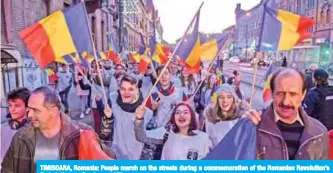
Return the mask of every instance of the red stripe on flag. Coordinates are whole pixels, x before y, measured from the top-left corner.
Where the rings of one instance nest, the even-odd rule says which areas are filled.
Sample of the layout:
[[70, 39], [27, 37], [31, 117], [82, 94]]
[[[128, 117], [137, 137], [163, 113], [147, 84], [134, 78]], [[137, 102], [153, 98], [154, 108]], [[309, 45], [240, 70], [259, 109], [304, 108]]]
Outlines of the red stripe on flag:
[[58, 76], [59, 75], [53, 74], [49, 76], [49, 80], [50, 80], [54, 82], [57, 80], [58, 80]]
[[166, 55], [160, 54], [159, 57], [161, 65], [165, 65], [167, 63], [168, 59]]
[[299, 39], [298, 39], [296, 44], [297, 44], [308, 38], [310, 38], [311, 35], [309, 31], [308, 33], [308, 28], [309, 28], [314, 25], [314, 20], [311, 19], [303, 16], [302, 17], [301, 15], [299, 20], [297, 32], [298, 32], [300, 36]]
[[111, 50], [111, 51], [108, 52], [108, 58], [112, 61], [117, 64], [120, 64], [121, 63], [121, 59], [118, 57], [116, 53]]
[[270, 101], [272, 98], [272, 92], [270, 88], [266, 88], [263, 92], [263, 101], [266, 102]]
[[149, 64], [149, 59], [148, 59], [144, 57], [140, 59], [139, 69], [139, 73], [141, 74], [145, 74], [148, 68]]
[[25, 43], [27, 48], [37, 62], [41, 68], [45, 68], [45, 67], [56, 59], [54, 52], [51, 46], [49, 38], [43, 27], [38, 23], [36, 23], [19, 32], [19, 35], [21, 38]]

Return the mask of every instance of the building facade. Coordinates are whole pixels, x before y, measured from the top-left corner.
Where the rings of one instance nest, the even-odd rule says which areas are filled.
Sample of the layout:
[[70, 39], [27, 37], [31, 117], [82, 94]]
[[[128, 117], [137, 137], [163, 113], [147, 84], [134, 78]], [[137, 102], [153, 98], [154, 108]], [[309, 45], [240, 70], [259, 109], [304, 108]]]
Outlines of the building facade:
[[236, 36], [235, 31], [236, 31], [235, 29], [235, 25], [233, 25], [223, 30], [223, 33], [228, 33], [229, 35], [228, 40], [227, 40], [222, 48], [223, 50], [223, 57], [225, 58], [235, 56], [236, 51], [235, 46], [235, 41], [236, 43], [235, 36]]
[[[3, 0], [1, 6], [1, 57], [8, 57], [6, 58], [1, 58], [2, 64], [0, 80], [1, 93], [5, 93], [17, 87], [22, 86], [26, 87], [32, 90], [40, 86], [50, 84], [45, 71], [40, 69], [30, 54], [26, 49], [24, 42], [20, 38], [18, 34], [23, 29], [47, 16], [56, 11], [80, 2], [79, 0], [49, 0], [45, 1], [37, 0]], [[85, 2], [86, 6], [93, 38], [97, 50], [102, 51], [107, 51], [107, 35], [110, 34], [116, 35], [118, 28], [118, 14], [116, 6], [117, 2], [114, 0], [86, 0]], [[48, 68], [50, 68], [57, 73], [57, 63], [51, 63]], [[16, 62], [11, 64], [10, 61]]]
[[[253, 57], [255, 49], [256, 49], [261, 27], [262, 19], [264, 10], [263, 7], [263, 3], [264, 1], [262, 0], [259, 4], [248, 10], [245, 10], [241, 8], [241, 4], [237, 4], [236, 6], [235, 13], [235, 18], [236, 23], [235, 28], [235, 55], [239, 56], [242, 59], [246, 61], [250, 61]], [[268, 2], [268, 6], [273, 7], [277, 6], [276, 5], [276, 0], [272, 0]]]

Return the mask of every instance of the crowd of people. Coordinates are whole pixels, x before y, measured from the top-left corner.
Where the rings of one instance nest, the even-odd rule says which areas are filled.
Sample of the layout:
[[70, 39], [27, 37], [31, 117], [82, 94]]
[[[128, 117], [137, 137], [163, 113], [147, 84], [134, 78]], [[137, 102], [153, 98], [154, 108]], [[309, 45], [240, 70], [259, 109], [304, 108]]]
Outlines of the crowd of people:
[[[43, 86], [32, 91], [25, 88], [17, 88], [6, 95], [9, 107], [8, 123], [2, 125], [1, 154], [3, 172], [26, 172], [26, 170], [35, 170], [34, 164], [36, 160], [78, 159], [78, 142], [81, 130], [87, 129], [94, 130], [101, 148], [111, 159], [130, 160], [195, 160], [202, 159], [213, 150], [240, 119], [246, 118], [252, 121], [257, 127], [257, 159], [329, 159], [329, 139], [328, 130], [333, 130], [332, 87], [328, 85], [328, 75], [326, 71], [321, 69], [314, 69], [311, 73], [313, 79], [314, 89], [307, 88], [307, 78], [304, 73], [290, 68], [282, 68], [274, 73], [269, 84], [272, 91], [272, 104], [263, 110], [252, 110], [249, 105], [250, 98], [240, 89], [241, 77], [237, 71], [227, 80], [210, 70], [202, 70], [200, 74], [192, 73], [190, 69], [180, 66], [176, 61], [172, 61], [168, 67], [160, 66], [156, 68], [149, 66], [145, 74], [138, 74], [139, 64], [128, 61], [121, 64], [114, 64], [110, 61], [92, 62], [89, 70], [76, 68], [72, 69], [66, 64], [62, 64], [58, 74], [56, 89], [47, 86]], [[76, 89], [80, 107], [80, 117], [93, 116], [93, 129], [89, 126], [71, 119], [71, 113], [68, 102], [72, 100], [68, 96], [72, 86]], [[156, 80], [161, 75], [156, 87], [152, 88]], [[152, 95], [147, 96], [152, 89]]]

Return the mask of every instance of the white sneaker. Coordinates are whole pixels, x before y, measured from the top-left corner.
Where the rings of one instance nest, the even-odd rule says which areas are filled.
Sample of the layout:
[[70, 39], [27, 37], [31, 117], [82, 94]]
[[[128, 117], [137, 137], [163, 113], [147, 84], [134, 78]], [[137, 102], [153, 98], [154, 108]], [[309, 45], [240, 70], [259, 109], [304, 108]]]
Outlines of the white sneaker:
[[89, 114], [89, 113], [91, 109], [88, 107], [87, 109], [86, 107], [85, 114]]
[[81, 113], [80, 116], [81, 120], [82, 119], [85, 117], [84, 113]]

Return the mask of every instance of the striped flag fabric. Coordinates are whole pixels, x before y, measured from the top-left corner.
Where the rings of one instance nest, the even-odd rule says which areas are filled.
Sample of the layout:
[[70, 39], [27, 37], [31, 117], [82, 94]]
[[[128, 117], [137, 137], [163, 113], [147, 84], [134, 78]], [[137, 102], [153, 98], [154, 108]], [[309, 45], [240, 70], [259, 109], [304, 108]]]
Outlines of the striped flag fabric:
[[146, 56], [142, 55], [140, 60], [139, 67], [139, 73], [143, 75], [145, 74], [147, 70], [150, 63], [150, 59]]
[[121, 62], [121, 60], [119, 56], [117, 55], [119, 52], [116, 47], [115, 41], [114, 40], [111, 33], [110, 35], [109, 33], [108, 42], [109, 42], [108, 45], [108, 56], [107, 54], [108, 59], [109, 59], [115, 63], [118, 64], [122, 63]]
[[182, 42], [177, 50], [175, 54], [179, 56], [182, 59], [191, 67], [197, 67], [200, 62], [200, 58], [201, 46], [199, 35], [199, 25], [200, 13], [200, 9], [197, 14], [195, 19], [194, 26], [193, 25], [193, 23], [190, 24], [192, 27], [193, 28], [192, 33], [189, 34], [185, 41]]
[[210, 61], [214, 60], [214, 58], [219, 55], [217, 55], [221, 49], [228, 38], [229, 35], [225, 34], [222, 33], [215, 38], [201, 45], [201, 53], [200, 55], [201, 61]]
[[58, 58], [71, 53], [78, 52], [80, 53], [85, 51], [92, 52], [93, 50], [92, 41], [89, 24], [87, 18], [87, 14], [84, 3], [80, 3], [56, 12], [37, 22], [38, 23], [33, 24], [19, 32], [19, 36], [24, 42], [27, 48], [33, 57], [41, 68], [45, 68], [48, 64], [54, 61]]
[[274, 52], [284, 50], [289, 50], [297, 44], [306, 39], [310, 37], [310, 32], [309, 34], [308, 29], [314, 25], [314, 21], [311, 19], [291, 13], [287, 11], [279, 10], [268, 7], [266, 2], [264, 5], [264, 13], [262, 31], [261, 37], [259, 39], [259, 51], [270, 51]]
[[264, 77], [265, 83], [263, 91], [263, 99], [264, 103], [266, 103], [270, 101], [271, 99], [272, 101], [272, 92], [270, 86], [270, 81], [274, 72], [275, 68], [275, 65], [272, 63], [268, 69]]

